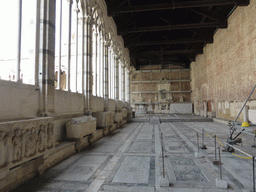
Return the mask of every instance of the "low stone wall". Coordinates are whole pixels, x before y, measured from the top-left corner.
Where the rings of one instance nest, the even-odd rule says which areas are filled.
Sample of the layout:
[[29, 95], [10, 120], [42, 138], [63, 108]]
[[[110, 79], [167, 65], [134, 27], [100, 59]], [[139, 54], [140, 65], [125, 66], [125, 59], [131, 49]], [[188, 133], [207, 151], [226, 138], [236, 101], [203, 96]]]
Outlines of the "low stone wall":
[[[52, 166], [93, 143], [120, 127], [127, 122], [127, 109], [123, 109], [121, 113], [116, 113], [112, 111], [104, 112], [97, 112], [93, 114], [98, 117], [97, 118], [98, 125], [103, 127], [98, 129], [90, 135], [82, 138], [73, 139], [70, 141], [61, 142], [55, 146], [56, 141], [54, 135], [55, 132], [54, 127], [55, 122], [59, 121], [58, 119], [54, 121], [52, 117], [39, 118], [5, 122], [0, 122], [0, 191], [9, 191], [14, 188], [30, 179], [38, 174], [42, 174], [44, 171]], [[67, 118], [67, 122], [73, 119], [71, 118]]]

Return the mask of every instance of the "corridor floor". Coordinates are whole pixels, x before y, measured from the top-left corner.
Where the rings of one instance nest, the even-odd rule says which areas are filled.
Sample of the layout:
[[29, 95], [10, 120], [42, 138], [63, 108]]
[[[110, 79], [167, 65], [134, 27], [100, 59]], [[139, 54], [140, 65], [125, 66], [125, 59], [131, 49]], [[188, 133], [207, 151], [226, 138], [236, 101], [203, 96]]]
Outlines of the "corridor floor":
[[[72, 156], [48, 170], [43, 174], [38, 176], [17, 188], [12, 192], [50, 192], [61, 191], [65, 192], [82, 191], [95, 192], [100, 191], [117, 192], [136, 191], [141, 192], [160, 191], [203, 192], [242, 191], [252, 191], [252, 159], [243, 159], [227, 152], [221, 152], [222, 167], [223, 179], [227, 181], [228, 185], [228, 189], [216, 189], [215, 178], [219, 178], [219, 165], [213, 165], [213, 161], [215, 157], [214, 148], [214, 139], [209, 136], [217, 135], [221, 144], [226, 140], [228, 133], [228, 126], [214, 122], [166, 122], [159, 125], [154, 125], [147, 123], [132, 123], [124, 126], [108, 136], [101, 139], [96, 142], [88, 148]], [[251, 147], [253, 143], [253, 136], [242, 135], [244, 145], [236, 147], [255, 155], [256, 149]], [[198, 151], [196, 134], [199, 133], [199, 140], [201, 146], [201, 134], [203, 127], [206, 131], [209, 137], [204, 137], [207, 149], [204, 150], [200, 149], [200, 155], [205, 157], [195, 157], [195, 152]], [[163, 176], [162, 146], [162, 142], [165, 154], [164, 161], [164, 165], [166, 176], [170, 182], [169, 187], [161, 187], [159, 179]], [[236, 150], [235, 155], [245, 156]], [[218, 142], [216, 146], [221, 146]]]

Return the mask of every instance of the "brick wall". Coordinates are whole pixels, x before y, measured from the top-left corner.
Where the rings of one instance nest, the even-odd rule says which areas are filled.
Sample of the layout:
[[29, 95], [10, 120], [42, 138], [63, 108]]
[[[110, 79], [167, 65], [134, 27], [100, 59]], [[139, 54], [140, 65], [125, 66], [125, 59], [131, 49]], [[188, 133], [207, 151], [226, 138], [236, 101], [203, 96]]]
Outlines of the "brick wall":
[[[196, 115], [202, 113], [203, 109], [203, 102], [207, 102], [213, 112], [215, 112], [218, 118], [234, 120], [244, 102], [256, 83], [256, 4], [256, 0], [251, 0], [249, 6], [245, 7], [238, 7], [228, 19], [228, 29], [219, 29], [214, 36], [214, 44], [205, 45], [204, 54], [196, 56], [196, 61], [191, 64], [191, 83], [192, 93], [191, 98], [194, 103]], [[251, 101], [248, 105], [252, 108], [255, 106], [255, 102]], [[256, 91], [252, 96], [253, 101], [256, 99]], [[238, 120], [242, 120], [242, 117]]]

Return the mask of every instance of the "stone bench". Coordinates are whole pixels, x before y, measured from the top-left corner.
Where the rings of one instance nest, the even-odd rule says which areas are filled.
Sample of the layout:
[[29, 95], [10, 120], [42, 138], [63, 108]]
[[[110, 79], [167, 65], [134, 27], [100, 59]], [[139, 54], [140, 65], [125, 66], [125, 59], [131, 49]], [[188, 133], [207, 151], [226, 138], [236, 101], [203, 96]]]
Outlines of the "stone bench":
[[73, 139], [81, 139], [86, 136], [94, 133], [95, 131], [96, 133], [96, 118], [89, 116], [81, 116], [83, 117], [74, 118], [70, 119], [72, 120], [66, 124], [66, 129], [67, 137]]

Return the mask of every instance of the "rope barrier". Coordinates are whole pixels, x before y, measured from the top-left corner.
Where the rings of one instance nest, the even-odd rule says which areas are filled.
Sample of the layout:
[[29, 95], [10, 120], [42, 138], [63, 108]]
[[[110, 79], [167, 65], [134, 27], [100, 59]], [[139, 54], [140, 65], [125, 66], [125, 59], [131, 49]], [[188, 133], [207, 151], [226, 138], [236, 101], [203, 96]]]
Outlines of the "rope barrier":
[[245, 159], [252, 159], [252, 157], [244, 157], [237, 155], [233, 153], [231, 154], [233, 155], [240, 158]]
[[219, 143], [223, 148], [224, 146], [220, 141], [216, 135], [216, 138]]
[[[232, 153], [232, 155], [242, 159], [252, 159], [252, 157], [246, 157], [240, 156], [234, 153]], [[220, 142], [220, 141], [216, 135], [216, 138], [219, 144], [223, 147], [225, 146]], [[206, 136], [210, 138], [212, 138], [212, 137], [208, 135], [206, 131], [205, 132]]]
[[[234, 153], [231, 153], [232, 155], [242, 159], [252, 159], [252, 157], [246, 157], [240, 156]], [[166, 148], [164, 145], [164, 150], [170, 154], [171, 154], [176, 157], [179, 157], [181, 156], [177, 156], [173, 154], [167, 149]], [[215, 136], [213, 136], [209, 134], [205, 131], [205, 135], [209, 138], [211, 139]], [[216, 135], [216, 139], [221, 146], [224, 147], [224, 146], [218, 138]], [[203, 158], [209, 155], [209, 154], [213, 154], [211, 153], [215, 152], [215, 150], [202, 156]], [[185, 157], [180, 157], [182, 158], [183, 158]], [[187, 159], [186, 157], [185, 159]]]

